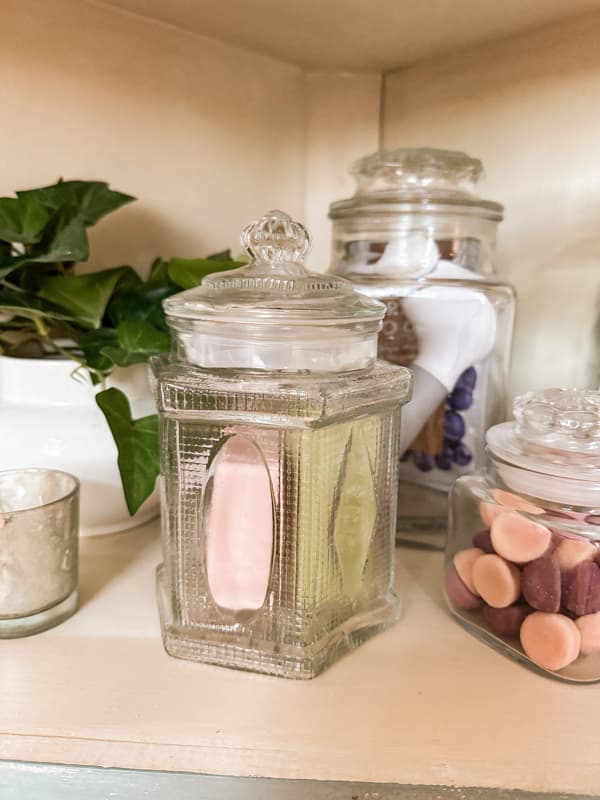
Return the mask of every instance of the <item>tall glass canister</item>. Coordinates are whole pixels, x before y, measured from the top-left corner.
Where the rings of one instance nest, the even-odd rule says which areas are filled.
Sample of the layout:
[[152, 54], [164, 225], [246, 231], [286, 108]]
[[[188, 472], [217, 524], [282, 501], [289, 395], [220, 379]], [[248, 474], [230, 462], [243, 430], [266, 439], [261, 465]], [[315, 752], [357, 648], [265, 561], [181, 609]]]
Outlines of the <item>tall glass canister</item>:
[[281, 212], [271, 212], [244, 230], [242, 241], [251, 259], [247, 267], [206, 277], [201, 286], [166, 299], [165, 308], [176, 346], [170, 357], [154, 359], [155, 388], [160, 418], [163, 497], [163, 562], [157, 576], [164, 646], [173, 656], [294, 678], [311, 678], [341, 655], [397, 620], [399, 603], [392, 587], [400, 409], [410, 393], [410, 372], [402, 367], [376, 362], [377, 338], [386, 307], [354, 290], [350, 282], [331, 276], [308, 273], [302, 262], [310, 241], [306, 229]]
[[462, 153], [429, 149], [401, 149], [378, 152], [354, 163], [350, 169], [358, 184], [354, 197], [331, 204], [330, 217], [333, 221], [333, 254], [330, 272], [350, 279], [361, 292], [384, 302], [388, 309], [379, 338], [379, 357], [395, 364], [410, 366], [414, 375], [413, 399], [403, 412], [397, 530], [397, 540], [442, 547], [446, 536], [448, 490], [456, 478], [480, 468], [484, 460], [484, 434], [488, 427], [506, 418], [506, 383], [514, 314], [514, 292], [510, 286], [495, 280], [493, 262], [497, 224], [502, 218], [502, 205], [477, 197], [474, 187], [482, 174], [481, 162]]

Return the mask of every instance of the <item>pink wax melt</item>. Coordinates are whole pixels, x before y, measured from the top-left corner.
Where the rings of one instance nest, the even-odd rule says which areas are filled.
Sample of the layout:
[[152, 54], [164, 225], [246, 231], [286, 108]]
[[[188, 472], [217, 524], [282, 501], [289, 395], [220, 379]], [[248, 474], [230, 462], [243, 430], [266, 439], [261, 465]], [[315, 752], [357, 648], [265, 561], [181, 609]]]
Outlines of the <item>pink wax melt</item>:
[[522, 511], [534, 515], [540, 515], [544, 513], [544, 509], [531, 503], [518, 495], [499, 489], [495, 488], [490, 490], [490, 493], [496, 502], [496, 504], [484, 501], [479, 504], [480, 515], [484, 523], [489, 526], [499, 514], [509, 510]]
[[581, 645], [580, 649], [581, 655], [587, 655], [600, 652], [600, 611], [595, 613], [582, 616], [575, 620], [575, 624], [579, 630], [581, 637]]
[[589, 541], [569, 538], [562, 538], [554, 553], [558, 561], [561, 571], [568, 571], [573, 569], [580, 563], [587, 560], [593, 560], [600, 552], [598, 548]]
[[452, 564], [446, 572], [445, 585], [447, 596], [450, 602], [460, 609], [468, 610], [472, 610], [480, 607], [482, 603], [481, 598], [472, 593], [466, 586], [460, 578], [456, 569]]
[[453, 563], [458, 574], [464, 584], [473, 594], [477, 594], [472, 578], [472, 573], [474, 564], [483, 553], [483, 550], [474, 547], [465, 549], [460, 551], [454, 556]]
[[572, 663], [579, 655], [581, 637], [577, 625], [570, 619], [563, 615], [537, 611], [526, 617], [521, 626], [520, 633], [520, 641], [525, 652], [534, 663], [548, 670], [560, 670]]
[[496, 552], [502, 557], [517, 564], [522, 564], [543, 556], [551, 544], [552, 536], [551, 531], [546, 527], [527, 518], [516, 512], [506, 512], [497, 516], [494, 520], [491, 527], [491, 542]]
[[515, 602], [520, 594], [520, 573], [517, 567], [494, 554], [484, 554], [477, 559], [473, 565], [472, 578], [476, 591], [487, 604], [495, 608], [500, 608], [508, 606]]

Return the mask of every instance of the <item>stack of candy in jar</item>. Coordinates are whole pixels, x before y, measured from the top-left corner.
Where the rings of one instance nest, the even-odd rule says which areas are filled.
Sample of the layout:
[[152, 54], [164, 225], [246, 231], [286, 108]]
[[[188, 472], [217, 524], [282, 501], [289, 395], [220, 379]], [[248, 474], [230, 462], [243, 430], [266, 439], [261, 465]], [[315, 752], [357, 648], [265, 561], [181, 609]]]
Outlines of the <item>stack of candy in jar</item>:
[[515, 422], [494, 426], [487, 435], [491, 468], [486, 475], [460, 478], [451, 492], [451, 513], [445, 585], [447, 599], [453, 612], [481, 637], [504, 645], [513, 655], [522, 656], [540, 668], [573, 680], [600, 680], [600, 393], [571, 390], [551, 390], [525, 395], [515, 401]]

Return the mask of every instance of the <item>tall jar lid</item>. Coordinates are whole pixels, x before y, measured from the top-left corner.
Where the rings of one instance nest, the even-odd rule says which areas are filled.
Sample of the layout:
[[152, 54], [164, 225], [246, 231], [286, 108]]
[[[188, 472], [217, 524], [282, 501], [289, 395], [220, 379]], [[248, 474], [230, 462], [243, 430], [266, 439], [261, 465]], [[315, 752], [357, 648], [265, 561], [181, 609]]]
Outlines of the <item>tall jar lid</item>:
[[503, 206], [496, 202], [484, 200], [478, 197], [475, 191], [476, 183], [484, 175], [481, 161], [461, 152], [426, 148], [402, 148], [393, 150], [382, 150], [353, 162], [349, 170], [357, 182], [357, 187], [354, 197], [331, 203], [329, 215], [332, 219], [374, 214], [392, 214], [430, 210], [439, 210], [439, 206], [447, 206], [456, 213], [465, 213], [498, 221], [503, 218]]
[[509, 485], [528, 494], [557, 502], [574, 505], [600, 506], [600, 391], [573, 389], [549, 389], [518, 396], [513, 405], [514, 421], [494, 426], [487, 431], [487, 442], [491, 453], [503, 461], [505, 466], [500, 465], [500, 471]]
[[292, 370], [333, 371], [364, 368], [373, 364], [376, 357], [377, 336], [385, 311], [385, 305], [357, 292], [349, 282], [332, 275], [308, 272], [303, 262], [311, 243], [310, 234], [303, 226], [281, 211], [271, 211], [244, 229], [240, 240], [250, 259], [248, 266], [207, 276], [200, 286], [175, 295], [163, 301], [168, 322], [184, 346], [186, 357], [192, 363], [205, 367]]

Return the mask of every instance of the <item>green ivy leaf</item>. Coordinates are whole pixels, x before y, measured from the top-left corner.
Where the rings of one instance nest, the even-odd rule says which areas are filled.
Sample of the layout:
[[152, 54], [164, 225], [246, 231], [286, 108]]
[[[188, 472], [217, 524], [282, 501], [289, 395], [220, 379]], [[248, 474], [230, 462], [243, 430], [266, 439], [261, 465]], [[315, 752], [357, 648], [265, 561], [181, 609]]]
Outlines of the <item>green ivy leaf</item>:
[[129, 265], [121, 265], [121, 266], [113, 268], [119, 272], [119, 279], [116, 288], [116, 292], [122, 292], [127, 293], [136, 291], [143, 286], [143, 281], [135, 269]]
[[0, 238], [6, 242], [19, 242], [25, 244], [33, 244], [39, 241], [43, 231], [50, 218], [48, 210], [34, 197], [19, 197], [15, 198], [0, 198]]
[[70, 312], [79, 318], [83, 326], [94, 328], [99, 327], [109, 301], [122, 274], [121, 268], [117, 268], [83, 275], [69, 275], [45, 277], [40, 281], [39, 296]]
[[124, 393], [114, 387], [96, 394], [96, 402], [106, 418], [118, 450], [118, 464], [128, 510], [132, 516], [151, 494], [160, 471], [159, 448], [159, 434], [158, 417], [153, 414], [133, 421], [129, 403]]
[[77, 216], [85, 226], [92, 226], [102, 217], [128, 203], [132, 202], [135, 198], [125, 194], [111, 190], [106, 182], [73, 180], [69, 181], [59, 181], [54, 185], [26, 191], [17, 192], [18, 198], [33, 198], [51, 211], [67, 208], [76, 210]]
[[159, 353], [166, 352], [170, 349], [171, 343], [170, 335], [166, 332], [158, 329], [148, 322], [143, 320], [127, 320], [118, 325], [117, 332], [118, 344], [115, 348], [111, 346], [102, 348], [102, 353], [113, 361], [115, 365], [124, 367], [140, 363], [146, 363], [151, 356]]
[[143, 286], [142, 290], [144, 294], [149, 295], [156, 291], [161, 292], [174, 286], [170, 279], [168, 269], [170, 263], [160, 258], [156, 258], [151, 266], [149, 275]]
[[207, 260], [211, 260], [225, 262], [234, 260], [230, 249], [225, 249], [227, 250], [220, 251], [211, 255], [207, 256]]
[[125, 293], [115, 294], [111, 300], [107, 310], [107, 317], [111, 324], [116, 327], [122, 322], [129, 320], [147, 320], [151, 317], [158, 302], [139, 294]]
[[7, 287], [2, 286], [0, 289], [0, 311], [4, 313], [11, 313], [18, 317], [24, 317], [28, 319], [32, 319], [37, 316], [62, 321], [74, 321], [72, 316], [63, 314], [60, 310], [50, 304], [35, 296], [27, 293], [15, 291]]
[[88, 331], [81, 336], [78, 343], [84, 354], [87, 365], [92, 368], [100, 372], [107, 373], [113, 369], [115, 364], [111, 358], [103, 352], [104, 348], [118, 347], [118, 338], [117, 331], [112, 328], [101, 328], [96, 330]]
[[245, 262], [232, 260], [227, 261], [217, 260], [209, 258], [188, 259], [178, 258], [173, 258], [169, 261], [168, 268], [168, 273], [171, 280], [178, 286], [184, 289], [192, 288], [198, 286], [204, 277], [215, 272], [220, 272], [237, 268], [244, 265]]
[[10, 274], [18, 268], [29, 262], [29, 258], [25, 256], [19, 256], [15, 257], [11, 257], [1, 263], [0, 264], [0, 279]]
[[121, 323], [130, 320], [146, 320], [157, 328], [167, 331], [164, 312], [162, 306], [162, 296], [156, 292], [151, 296], [146, 296], [142, 294], [117, 294], [111, 300], [107, 310], [107, 316], [110, 322], [116, 327]]
[[42, 239], [33, 247], [27, 261], [40, 263], [85, 261], [89, 255], [89, 244], [85, 226], [76, 212], [69, 208], [57, 210], [45, 230]]

